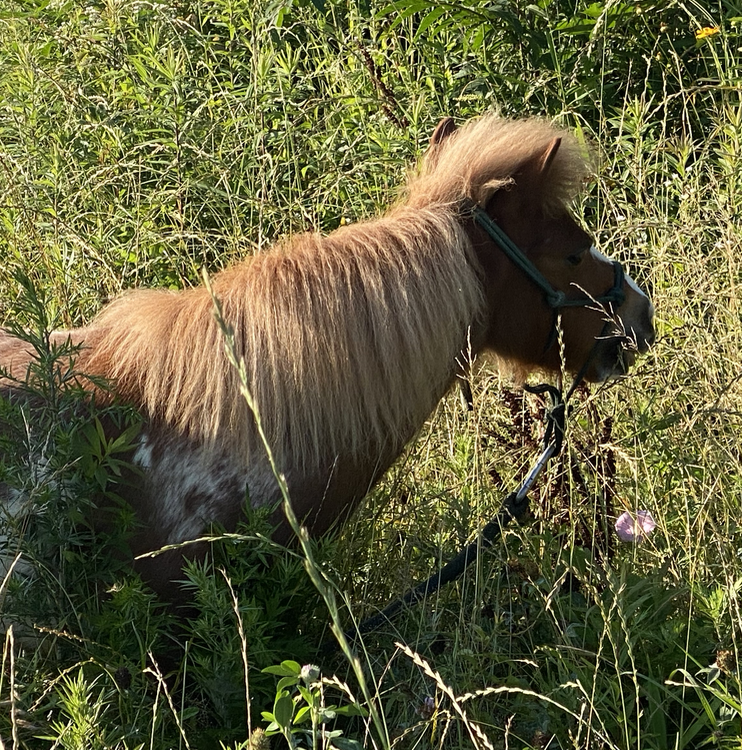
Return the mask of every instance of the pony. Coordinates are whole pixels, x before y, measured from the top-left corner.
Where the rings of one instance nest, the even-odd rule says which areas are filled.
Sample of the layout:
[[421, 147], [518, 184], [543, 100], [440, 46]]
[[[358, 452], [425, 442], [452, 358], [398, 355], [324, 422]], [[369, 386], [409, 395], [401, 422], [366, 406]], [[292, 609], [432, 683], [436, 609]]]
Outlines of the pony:
[[[595, 383], [624, 374], [654, 340], [652, 303], [628, 275], [599, 252], [568, 209], [591, 173], [590, 158], [572, 134], [539, 119], [510, 120], [489, 113], [458, 128], [451, 117], [441, 120], [400, 201], [384, 215], [342, 227], [326, 236], [310, 233], [294, 236], [215, 275], [211, 284], [260, 417], [260, 426], [287, 485], [294, 513], [311, 534], [322, 534], [346, 517], [409, 443], [472, 358], [488, 352], [515, 372], [559, 372], [562, 365]], [[137, 470], [119, 488], [141, 524], [130, 543], [134, 556], [201, 537], [213, 523], [234, 530], [247, 501], [253, 507], [276, 506], [282, 496], [253, 413], [240, 393], [241, 377], [227, 355], [210, 290], [202, 287], [177, 291], [137, 289], [110, 303], [85, 327], [52, 333], [52, 342], [79, 346], [73, 364], [83, 386], [98, 398], [113, 397], [139, 411], [143, 425], [129, 460]], [[176, 601], [183, 557], [205, 554], [204, 541], [134, 562], [144, 579], [165, 598]], [[6, 332], [0, 334], [0, 365], [9, 377], [0, 383], [5, 398], [19, 398], [34, 355], [29, 345]], [[276, 540], [285, 544], [292, 534], [282, 514], [276, 511]], [[508, 241], [525, 260], [517, 261], [503, 250]]]

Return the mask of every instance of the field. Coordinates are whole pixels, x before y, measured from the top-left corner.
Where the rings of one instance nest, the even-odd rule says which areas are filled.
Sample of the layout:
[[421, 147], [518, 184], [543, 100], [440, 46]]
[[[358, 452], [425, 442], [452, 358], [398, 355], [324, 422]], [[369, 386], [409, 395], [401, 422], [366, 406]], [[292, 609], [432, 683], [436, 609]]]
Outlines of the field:
[[[735, 2], [511, 0], [447, 3], [430, 0], [269, 0], [0, 0], [0, 325], [23, 331], [39, 352], [39, 399], [30, 413], [0, 401], [0, 419], [30, 424], [24, 443], [0, 439], [0, 481], [22, 490], [34, 512], [0, 515], [8, 559], [20, 554], [15, 577], [0, 578], [0, 611], [4, 630], [0, 675], [0, 748], [58, 748], [294, 748], [605, 748], [653, 750], [742, 746], [742, 527], [742, 5]], [[575, 208], [603, 252], [618, 259], [654, 299], [658, 341], [627, 378], [577, 393], [564, 452], [532, 491], [530, 519], [510, 527], [464, 576], [350, 649], [329, 653], [319, 647], [425, 578], [477, 535], [537, 456], [542, 402], [487, 365], [472, 380], [472, 413], [451, 393], [349, 524], [329, 539], [284, 550], [270, 542], [267, 517], [252, 513], [238, 534], [213, 539], [213, 560], [186, 571], [196, 610], [188, 623], [178, 623], [112, 551], [124, 543], [133, 521], [122, 506], [116, 536], [103, 538], [85, 523], [86, 512], [100, 496], [112, 501], [126, 446], [100, 437], [96, 412], [71, 385], [48, 342], [49, 329], [84, 324], [113, 296], [130, 287], [186, 287], [289, 234], [311, 229], [327, 232], [388, 208], [442, 116], [463, 120], [494, 109], [508, 116], [542, 115], [574, 130], [596, 153], [596, 178]], [[657, 527], [640, 545], [620, 541], [613, 525], [624, 510], [651, 512]], [[132, 419], [120, 408], [106, 418]]]

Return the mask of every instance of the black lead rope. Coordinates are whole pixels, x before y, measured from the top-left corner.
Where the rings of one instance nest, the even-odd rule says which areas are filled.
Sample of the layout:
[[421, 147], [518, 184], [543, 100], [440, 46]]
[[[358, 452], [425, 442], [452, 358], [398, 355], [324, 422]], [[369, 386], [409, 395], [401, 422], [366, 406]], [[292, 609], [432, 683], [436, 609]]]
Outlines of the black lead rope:
[[[519, 520], [527, 513], [529, 502], [526, 494], [519, 501], [514, 491], [503, 502], [503, 506], [496, 516], [481, 530], [479, 539], [469, 544], [435, 574], [409, 591], [403, 596], [394, 601], [380, 612], [364, 620], [355, 628], [345, 632], [346, 639], [351, 640], [373, 631], [386, 624], [405, 606], [425, 600], [429, 595], [434, 593], [447, 584], [459, 578], [471, 563], [477, 559], [480, 549], [491, 546], [496, 537], [500, 536], [513, 519]], [[331, 650], [335, 650], [334, 643]]]
[[[422, 601], [447, 584], [459, 578], [478, 557], [480, 550], [492, 546], [495, 539], [500, 537], [504, 529], [514, 520], [520, 521], [527, 513], [529, 506], [528, 492], [551, 458], [558, 454], [562, 448], [565, 426], [566, 406], [560, 389], [544, 384], [539, 386], [524, 386], [528, 392], [540, 395], [549, 394], [552, 403], [546, 414], [546, 425], [541, 454], [518, 489], [505, 498], [497, 515], [483, 527], [477, 539], [469, 544], [437, 572], [425, 581], [417, 585], [378, 613], [364, 620], [354, 628], [345, 632], [345, 637], [350, 641], [371, 632], [388, 623], [405, 606]], [[331, 653], [337, 649], [336, 642], [327, 642], [321, 648], [322, 653]]]

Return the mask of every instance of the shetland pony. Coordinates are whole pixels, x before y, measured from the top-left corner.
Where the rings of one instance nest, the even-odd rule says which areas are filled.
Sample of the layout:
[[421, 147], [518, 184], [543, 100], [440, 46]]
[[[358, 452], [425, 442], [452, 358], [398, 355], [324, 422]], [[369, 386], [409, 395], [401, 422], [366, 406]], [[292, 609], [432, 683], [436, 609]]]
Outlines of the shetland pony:
[[[620, 276], [621, 306], [593, 303], [616, 279], [614, 265], [594, 248], [591, 238], [573, 219], [567, 207], [589, 174], [589, 164], [575, 137], [540, 120], [511, 121], [489, 114], [458, 129], [449, 117], [440, 122], [402, 201], [382, 217], [343, 227], [325, 237], [313, 233], [295, 236], [214, 276], [212, 285], [234, 337], [267, 439], [287, 482], [295, 514], [312, 533], [320, 534], [348, 514], [402, 451], [461, 372], [461, 361], [486, 350], [518, 371], [559, 371], [562, 347], [567, 367], [596, 382], [624, 373], [654, 339], [652, 304], [629, 277]], [[232, 530], [247, 499], [253, 507], [273, 505], [281, 496], [234, 367], [229, 363], [209, 291], [199, 288], [180, 291], [136, 290], [109, 304], [87, 327], [54, 333], [52, 341], [79, 344], [74, 366], [89, 390], [96, 391], [94, 375], [111, 383], [117, 400], [136, 407], [144, 421], [131, 461], [139, 471], [119, 488], [142, 523], [132, 545], [135, 555], [201, 536], [214, 521]], [[512, 262], [472, 214], [471, 205], [482, 208], [558, 292], [587, 301], [579, 307], [564, 307], [561, 317], [561, 348], [553, 334], [556, 316], [539, 287]], [[194, 545], [138, 561], [139, 572], [164, 596], [174, 600], [183, 554], [203, 554], [203, 548]], [[0, 367], [23, 382], [33, 356], [27, 343], [0, 333]], [[23, 398], [22, 389], [8, 379], [1, 384], [6, 398]], [[291, 534], [279, 515], [276, 538], [285, 542]]]

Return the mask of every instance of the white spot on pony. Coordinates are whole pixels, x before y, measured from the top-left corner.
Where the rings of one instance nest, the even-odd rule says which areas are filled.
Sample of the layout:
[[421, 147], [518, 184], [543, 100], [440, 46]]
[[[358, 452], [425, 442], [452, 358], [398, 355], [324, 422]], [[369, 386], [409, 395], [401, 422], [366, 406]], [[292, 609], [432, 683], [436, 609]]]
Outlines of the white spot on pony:
[[276, 481], [267, 462], [254, 461], [250, 467], [237, 466], [223, 455], [185, 441], [168, 440], [161, 446], [151, 436], [143, 435], [133, 461], [146, 470], [144, 493], [147, 497], [158, 497], [157, 504], [143, 509], [150, 518], [151, 527], [160, 531], [159, 538], [162, 544], [176, 544], [203, 536], [214, 522], [225, 523], [225, 505], [234, 506], [236, 518], [248, 491], [262, 505], [276, 502], [280, 496]]
[[152, 468], [152, 451], [146, 435], [142, 435], [139, 441], [139, 445], [132, 458], [132, 462], [137, 466], [146, 471]]

